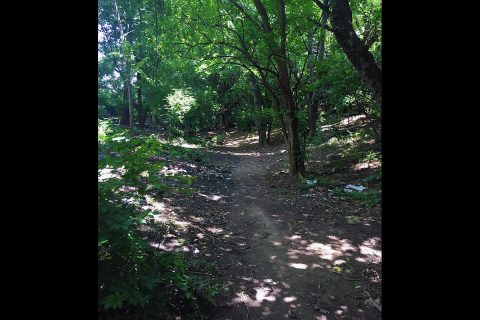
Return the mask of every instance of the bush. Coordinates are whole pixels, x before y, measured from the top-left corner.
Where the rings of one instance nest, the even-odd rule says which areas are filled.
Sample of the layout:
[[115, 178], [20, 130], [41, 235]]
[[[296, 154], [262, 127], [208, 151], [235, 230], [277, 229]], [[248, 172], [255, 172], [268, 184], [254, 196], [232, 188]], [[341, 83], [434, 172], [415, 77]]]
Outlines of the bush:
[[[164, 319], [160, 312], [154, 318], [147, 310], [160, 310], [163, 314], [174, 313], [169, 299], [174, 295], [179, 296], [196, 310], [198, 296], [211, 297], [217, 292], [214, 281], [190, 275], [187, 263], [183, 254], [159, 252], [155, 251], [140, 234], [139, 227], [154, 218], [151, 212], [140, 209], [139, 202], [143, 200], [149, 191], [185, 191], [195, 178], [188, 175], [160, 176], [159, 171], [164, 166], [163, 162], [151, 161], [153, 156], [173, 151], [177, 148], [160, 143], [154, 136], [144, 137], [129, 137], [126, 133], [104, 121], [99, 123], [99, 176], [107, 170], [117, 174], [113, 177], [99, 179], [98, 188], [98, 289], [100, 318], [111, 318], [114, 312], [122, 312], [124, 319], [128, 313], [146, 319]], [[125, 186], [131, 187], [132, 192], [123, 192]], [[198, 288], [206, 288], [199, 292]], [[173, 180], [174, 184], [166, 182]]]
[[224, 143], [226, 139], [226, 134], [224, 133], [220, 133], [222, 134], [219, 134], [212, 138], [212, 142], [216, 144], [222, 144]]

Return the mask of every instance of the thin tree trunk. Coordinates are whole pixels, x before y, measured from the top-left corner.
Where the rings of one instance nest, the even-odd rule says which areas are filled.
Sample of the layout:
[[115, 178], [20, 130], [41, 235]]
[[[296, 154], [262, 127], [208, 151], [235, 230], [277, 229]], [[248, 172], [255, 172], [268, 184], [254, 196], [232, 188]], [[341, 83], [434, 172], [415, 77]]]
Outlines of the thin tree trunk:
[[123, 108], [120, 123], [123, 126], [127, 126], [129, 123], [129, 117], [128, 92], [127, 83], [125, 80], [123, 88]]
[[[318, 119], [319, 107], [318, 102], [318, 90], [315, 90], [310, 93], [310, 96], [308, 102], [309, 117], [308, 121], [309, 133], [310, 138], [316, 136], [316, 123]], [[325, 47], [326, 31], [323, 27], [320, 31], [319, 39], [318, 43], [316, 59], [317, 63], [323, 61], [325, 53]], [[310, 59], [313, 59], [313, 38], [313, 34], [309, 33], [308, 54], [312, 55]], [[328, 19], [328, 13], [324, 11], [321, 17], [320, 23], [322, 26], [326, 24]], [[314, 78], [314, 72], [313, 63], [310, 63], [309, 68], [309, 78], [312, 79]], [[327, 7], [329, 0], [324, 0], [324, 3]]]
[[290, 114], [286, 116], [287, 120], [288, 141], [289, 165], [290, 169], [289, 171], [290, 175], [299, 177], [303, 178], [305, 171], [304, 157], [302, 151], [299, 137], [298, 126], [298, 120], [296, 116]]
[[[316, 92], [312, 91], [307, 93], [308, 111], [308, 128], [309, 136], [312, 137], [315, 135], [316, 123], [317, 105], [315, 99], [315, 93]], [[310, 82], [313, 78], [314, 69], [314, 65], [313, 60], [314, 60], [313, 49], [313, 32], [309, 30], [308, 35], [307, 45], [308, 63], [308, 76]]]
[[252, 93], [254, 100], [254, 105], [257, 116], [255, 120], [259, 137], [259, 146], [264, 147], [266, 143], [266, 131], [264, 122], [261, 116], [262, 110], [263, 100], [261, 95], [259, 86], [256, 78], [254, 74], [251, 74], [251, 86]]
[[[290, 84], [286, 56], [286, 29], [285, 0], [278, 0], [278, 12], [280, 32], [280, 38], [281, 42], [279, 47], [275, 41], [271, 41], [273, 57], [278, 71], [278, 83], [283, 96], [287, 111], [285, 118], [285, 122], [287, 134], [287, 146], [289, 158], [289, 171], [290, 175], [303, 178], [305, 171], [304, 157], [302, 153], [299, 136], [298, 127], [298, 120], [296, 106], [294, 102], [293, 95]], [[269, 21], [267, 11], [260, 0], [253, 0], [256, 8], [262, 19], [262, 27], [265, 33], [272, 35], [272, 30]]]
[[137, 105], [138, 115], [139, 127], [143, 129], [145, 126], [145, 112], [143, 109], [142, 95], [141, 78], [141, 74], [137, 72], [137, 83], [138, 87], [137, 92]]
[[[272, 128], [273, 120], [271, 116], [271, 113], [269, 113], [265, 120], [266, 120], [265, 127], [266, 125], [266, 142], [269, 146], [271, 143], [271, 132]], [[267, 94], [265, 96], [264, 103], [264, 107], [271, 106], [272, 104], [272, 102], [269, 98]]]
[[271, 143], [271, 136], [272, 124], [271, 122], [267, 124], [267, 130], [266, 141], [269, 146]]
[[261, 69], [258, 69], [259, 72], [261, 76], [262, 83], [264, 86], [270, 93], [272, 97], [272, 108], [279, 121], [281, 125], [282, 135], [286, 144], [288, 143], [288, 136], [284, 119], [283, 118], [280, 107], [280, 101], [275, 92], [268, 82], [265, 75]]
[[132, 92], [132, 86], [130, 80], [130, 64], [127, 57], [126, 61], [127, 83], [128, 100], [129, 104], [129, 132], [131, 136], [134, 136], [135, 132], [134, 131], [134, 106]]
[[[133, 111], [133, 100], [131, 92], [132, 91], [130, 77], [130, 68], [129, 57], [125, 57], [126, 75], [126, 83], [128, 103], [129, 119], [129, 127], [130, 135], [134, 135]], [[116, 13], [117, 22], [118, 22], [120, 29], [120, 33], [122, 44], [126, 41], [128, 42], [128, 40], [126, 39], [118, 7], [117, 1], [115, 0], [114, 2]]]

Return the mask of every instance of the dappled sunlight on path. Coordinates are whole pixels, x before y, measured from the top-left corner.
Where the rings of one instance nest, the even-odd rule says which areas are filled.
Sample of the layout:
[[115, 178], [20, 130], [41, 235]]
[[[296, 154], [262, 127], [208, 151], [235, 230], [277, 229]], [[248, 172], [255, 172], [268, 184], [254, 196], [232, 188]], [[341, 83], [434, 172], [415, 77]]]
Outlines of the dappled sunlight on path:
[[[221, 299], [223, 306], [211, 315], [211, 319], [263, 319], [335, 319], [343, 317], [354, 319], [381, 319], [381, 312], [362, 303], [367, 297], [379, 295], [370, 285], [380, 282], [381, 251], [380, 228], [379, 223], [371, 221], [369, 229], [352, 232], [328, 223], [329, 216], [319, 208], [317, 212], [305, 212], [294, 204], [285, 204], [285, 196], [289, 194], [289, 189], [278, 179], [271, 180], [273, 166], [279, 166], [286, 155], [281, 145], [259, 149], [254, 147], [251, 142], [256, 140], [238, 135], [210, 153], [214, 162], [231, 168], [233, 181], [232, 201], [228, 206], [228, 222], [224, 227], [226, 232], [238, 232], [248, 241], [248, 249], [239, 251], [234, 250], [225, 258], [232, 261], [229, 268], [223, 272], [227, 285]], [[325, 221], [309, 220], [305, 217], [325, 216]], [[296, 228], [299, 223], [303, 228]]]

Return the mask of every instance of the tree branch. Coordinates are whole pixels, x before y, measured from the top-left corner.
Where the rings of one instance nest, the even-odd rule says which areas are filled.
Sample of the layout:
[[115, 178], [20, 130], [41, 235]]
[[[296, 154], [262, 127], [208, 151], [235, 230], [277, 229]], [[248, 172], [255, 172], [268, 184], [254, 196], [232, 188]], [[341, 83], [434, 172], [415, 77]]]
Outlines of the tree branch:
[[228, 0], [229, 2], [244, 14], [246, 18], [253, 22], [253, 23], [257, 28], [261, 29], [261, 25], [252, 17], [250, 16], [245, 8], [234, 0]]
[[317, 5], [319, 7], [325, 12], [330, 13], [330, 10], [328, 6], [328, 0], [325, 0], [325, 4], [323, 3], [319, 0], [313, 0]]
[[272, 31], [271, 27], [270, 27], [268, 15], [266, 10], [264, 6], [260, 0], [253, 0], [254, 3], [257, 10], [261, 17], [262, 21], [262, 28], [263, 28], [265, 32], [271, 33]]

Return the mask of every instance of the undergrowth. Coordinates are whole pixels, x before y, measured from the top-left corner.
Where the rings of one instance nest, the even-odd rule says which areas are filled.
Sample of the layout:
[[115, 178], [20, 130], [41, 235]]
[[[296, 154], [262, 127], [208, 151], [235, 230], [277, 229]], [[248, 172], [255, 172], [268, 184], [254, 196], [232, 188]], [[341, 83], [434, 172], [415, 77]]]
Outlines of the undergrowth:
[[174, 194], [192, 191], [191, 185], [196, 177], [181, 173], [167, 176], [160, 174], [166, 163], [164, 159], [177, 157], [189, 160], [203, 159], [199, 150], [182, 148], [161, 142], [153, 135], [130, 137], [126, 132], [107, 121], [99, 121], [98, 140], [99, 153], [98, 168], [99, 172], [98, 193], [98, 276], [99, 319], [172, 319], [181, 313], [185, 318], [202, 319], [202, 308], [209, 304], [217, 293], [219, 287], [214, 276], [206, 276], [192, 273], [199, 266], [205, 267], [206, 263], [200, 260], [188, 261], [183, 253], [155, 251], [139, 231], [141, 225], [153, 222], [154, 212], [142, 209], [140, 204], [145, 201], [147, 195], [158, 196], [159, 192]]
[[370, 208], [374, 207], [380, 203], [381, 199], [381, 195], [379, 191], [372, 190], [359, 192], [346, 192], [342, 189], [337, 187], [334, 191], [335, 196], [342, 198], [355, 200], [360, 201], [361, 205], [365, 207]]

